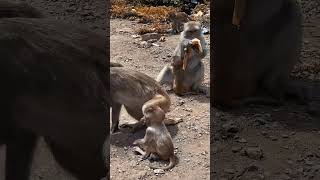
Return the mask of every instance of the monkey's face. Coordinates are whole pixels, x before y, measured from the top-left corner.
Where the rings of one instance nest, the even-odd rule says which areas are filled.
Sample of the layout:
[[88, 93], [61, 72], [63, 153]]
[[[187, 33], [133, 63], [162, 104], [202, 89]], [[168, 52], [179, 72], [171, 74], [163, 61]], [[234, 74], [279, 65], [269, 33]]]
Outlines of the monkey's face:
[[151, 107], [151, 108], [146, 110], [144, 117], [142, 119], [146, 125], [157, 124], [158, 124], [162, 123], [165, 117], [165, 113], [164, 112], [161, 108], [157, 106], [158, 107]]
[[200, 37], [201, 35], [201, 24], [199, 22], [191, 21], [186, 23], [185, 23], [184, 27], [184, 31], [185, 31], [187, 37]]

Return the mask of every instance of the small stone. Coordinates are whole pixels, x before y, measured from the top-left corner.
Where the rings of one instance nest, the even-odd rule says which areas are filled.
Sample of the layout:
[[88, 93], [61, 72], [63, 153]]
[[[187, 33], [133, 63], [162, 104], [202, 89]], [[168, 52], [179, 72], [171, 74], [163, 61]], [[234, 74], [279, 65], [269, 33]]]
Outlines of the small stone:
[[159, 40], [161, 37], [161, 35], [157, 33], [148, 33], [141, 35], [141, 37], [142, 41], [147, 41], [151, 39], [154, 39]]
[[244, 138], [240, 138], [242, 139], [238, 140], [239, 143], [247, 143], [247, 142]]
[[237, 153], [237, 152], [241, 151], [242, 147], [233, 147], [232, 150], [233, 153]]
[[240, 132], [239, 131], [239, 127], [233, 122], [227, 122], [229, 123], [225, 123], [222, 127], [225, 132], [234, 133]]
[[263, 131], [260, 133], [264, 136], [268, 135], [269, 134], [265, 131]]
[[154, 172], [156, 174], [165, 174], [165, 171], [161, 169], [155, 169]]
[[235, 172], [233, 169], [227, 168], [223, 170], [225, 171], [224, 172], [228, 174], [234, 174]]
[[286, 134], [282, 134], [282, 136], [281, 134], [282, 138], [288, 138], [290, 137]]
[[273, 141], [277, 141], [278, 139], [278, 138], [274, 136], [270, 136], [271, 140]]
[[258, 160], [262, 158], [263, 156], [263, 152], [261, 148], [257, 147], [249, 147], [245, 149], [245, 153], [246, 155], [247, 156], [252, 159]]

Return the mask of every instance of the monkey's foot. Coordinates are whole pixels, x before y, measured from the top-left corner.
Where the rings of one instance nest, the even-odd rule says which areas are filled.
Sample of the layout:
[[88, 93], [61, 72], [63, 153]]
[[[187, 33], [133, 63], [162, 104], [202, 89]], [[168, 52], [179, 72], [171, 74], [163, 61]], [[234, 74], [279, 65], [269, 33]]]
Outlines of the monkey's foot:
[[148, 159], [152, 161], [156, 161], [160, 160], [160, 158], [157, 154], [151, 153]]
[[134, 133], [135, 132], [143, 127], [143, 122], [137, 122], [139, 123], [131, 124], [125, 123], [121, 125], [120, 126], [121, 129], [129, 129], [127, 130], [131, 133]]
[[143, 156], [146, 154], [140, 147], [136, 146], [134, 147], [133, 148], [133, 152], [140, 154]]
[[164, 121], [165, 125], [175, 125], [181, 122], [183, 122], [183, 119], [179, 118], [177, 119], [165, 118]]

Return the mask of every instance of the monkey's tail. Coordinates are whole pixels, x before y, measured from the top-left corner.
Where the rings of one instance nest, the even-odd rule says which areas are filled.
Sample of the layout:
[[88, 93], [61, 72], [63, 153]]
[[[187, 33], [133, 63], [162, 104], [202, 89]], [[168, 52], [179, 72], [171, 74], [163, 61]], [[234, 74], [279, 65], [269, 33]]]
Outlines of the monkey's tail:
[[169, 159], [170, 162], [168, 166], [164, 167], [159, 167], [150, 165], [148, 166], [152, 169], [158, 169], [167, 170], [171, 169], [177, 164], [178, 158], [174, 155], [172, 155]]

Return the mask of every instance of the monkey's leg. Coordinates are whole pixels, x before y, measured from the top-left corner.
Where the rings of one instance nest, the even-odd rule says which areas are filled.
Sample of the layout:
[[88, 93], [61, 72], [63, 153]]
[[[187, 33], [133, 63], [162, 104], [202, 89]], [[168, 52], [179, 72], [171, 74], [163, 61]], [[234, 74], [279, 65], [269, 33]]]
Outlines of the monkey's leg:
[[139, 130], [140, 129], [141, 129], [145, 126], [143, 122], [141, 121], [139, 121], [133, 124], [125, 123], [119, 126], [124, 129], [129, 128], [129, 132], [133, 133]]
[[177, 120], [169, 118], [165, 118], [164, 120], [164, 124], [167, 125], [175, 125], [181, 122], [183, 122], [183, 120], [181, 119]]
[[169, 65], [168, 65], [164, 67], [160, 72], [156, 79], [157, 83], [158, 81], [160, 85], [167, 84], [165, 85], [169, 85], [170, 90], [172, 89], [173, 85], [173, 74], [172, 67]]
[[[76, 177], [80, 180], [90, 180], [99, 179], [107, 176], [108, 172], [107, 171], [107, 167], [104, 160], [103, 155], [103, 147], [102, 143], [96, 140], [92, 140], [95, 142], [87, 142], [84, 139], [82, 143], [81, 141], [86, 137], [83, 137], [77, 133], [79, 141], [76, 141], [74, 136], [72, 140], [68, 139], [63, 142], [56, 142], [46, 138], [46, 142], [47, 142], [55, 158], [59, 164], [70, 172]], [[83, 134], [88, 134], [84, 132]]]
[[144, 160], [148, 158], [149, 157], [151, 153], [149, 152], [143, 151], [140, 147], [136, 146], [135, 146], [133, 150], [135, 151], [133, 152], [136, 152], [142, 155], [142, 159]]
[[6, 156], [6, 180], [27, 180], [29, 179], [31, 164], [33, 156], [34, 149], [36, 144], [37, 138], [34, 134], [27, 132], [18, 132], [11, 140], [7, 143]]
[[117, 133], [115, 132], [119, 131], [119, 119], [121, 108], [121, 104], [115, 103], [113, 103], [112, 106], [112, 123], [111, 132], [113, 133]]
[[144, 122], [140, 120], [143, 116], [143, 114], [140, 108], [135, 108], [137, 107], [131, 108], [127, 106], [125, 106], [126, 109], [129, 115], [133, 117], [137, 120], [138, 120], [138, 122], [134, 124], [125, 123], [119, 126], [122, 128], [130, 128], [129, 132], [133, 133], [142, 128], [143, 126], [144, 128]]

